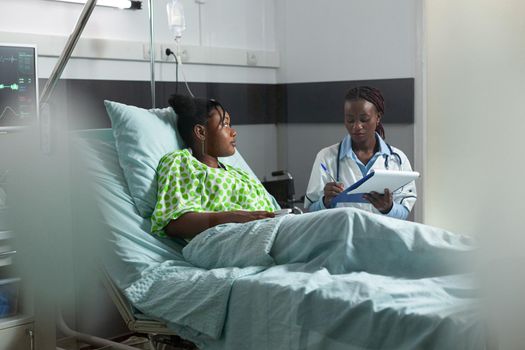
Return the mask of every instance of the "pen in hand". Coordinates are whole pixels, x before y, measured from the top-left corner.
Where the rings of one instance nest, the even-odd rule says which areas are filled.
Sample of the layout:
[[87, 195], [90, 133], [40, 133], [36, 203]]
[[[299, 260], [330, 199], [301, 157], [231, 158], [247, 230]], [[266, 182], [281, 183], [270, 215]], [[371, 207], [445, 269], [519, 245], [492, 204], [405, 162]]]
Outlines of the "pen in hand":
[[326, 166], [322, 163], [320, 163], [321, 167], [331, 179], [334, 183], [326, 183], [323, 191], [324, 195], [322, 199], [324, 204], [326, 208], [330, 208], [332, 207], [331, 202], [333, 198], [343, 191], [343, 184], [339, 183], [338, 182], [332, 175], [328, 170]]
[[322, 163], [320, 163], [320, 165], [322, 168], [328, 175], [332, 180], [333, 182], [337, 183], [337, 181], [331, 174], [328, 170], [326, 166]]

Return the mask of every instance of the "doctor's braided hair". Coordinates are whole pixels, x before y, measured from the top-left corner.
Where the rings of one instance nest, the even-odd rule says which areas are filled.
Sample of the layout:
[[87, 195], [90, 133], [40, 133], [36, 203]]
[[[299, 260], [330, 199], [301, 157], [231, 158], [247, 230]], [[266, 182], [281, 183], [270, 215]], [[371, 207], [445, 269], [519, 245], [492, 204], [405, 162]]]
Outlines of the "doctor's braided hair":
[[[375, 107], [379, 115], [382, 117], [384, 113], [385, 108], [384, 103], [384, 98], [381, 92], [377, 89], [372, 87], [366, 86], [361, 86], [350, 89], [345, 96], [345, 101], [352, 101], [362, 99], [374, 104]], [[376, 132], [381, 136], [381, 138], [385, 139], [385, 132], [382, 124], [380, 120], [376, 128]]]
[[193, 147], [194, 143], [193, 130], [195, 125], [199, 124], [205, 126], [213, 110], [217, 110], [221, 117], [221, 124], [224, 120], [225, 116], [225, 110], [221, 104], [217, 101], [212, 99], [194, 98], [185, 95], [173, 94], [168, 101], [177, 115], [177, 129], [186, 146]]

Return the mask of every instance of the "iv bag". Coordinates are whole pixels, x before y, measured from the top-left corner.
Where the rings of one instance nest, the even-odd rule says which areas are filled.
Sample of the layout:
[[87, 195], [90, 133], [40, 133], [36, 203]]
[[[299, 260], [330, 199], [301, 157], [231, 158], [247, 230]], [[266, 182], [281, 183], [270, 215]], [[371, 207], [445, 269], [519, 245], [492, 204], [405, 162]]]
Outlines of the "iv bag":
[[186, 28], [185, 22], [183, 4], [182, 6], [181, 0], [170, 0], [167, 4], [167, 10], [168, 24], [173, 33], [176, 38], [180, 38], [183, 32]]

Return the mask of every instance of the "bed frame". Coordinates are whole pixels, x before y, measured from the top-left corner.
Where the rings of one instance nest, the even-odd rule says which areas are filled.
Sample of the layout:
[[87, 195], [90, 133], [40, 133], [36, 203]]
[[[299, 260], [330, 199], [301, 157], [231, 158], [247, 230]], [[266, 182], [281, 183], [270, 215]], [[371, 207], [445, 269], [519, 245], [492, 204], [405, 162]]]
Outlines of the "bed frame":
[[198, 350], [194, 344], [179, 337], [172, 329], [168, 328], [167, 324], [157, 320], [151, 319], [137, 311], [133, 307], [114, 283], [106, 269], [102, 267], [100, 267], [102, 281], [110, 297], [127, 326], [130, 331], [138, 333], [143, 333], [147, 335], [150, 343], [151, 349], [156, 350], [164, 349], [159, 344], [176, 346], [179, 349]]

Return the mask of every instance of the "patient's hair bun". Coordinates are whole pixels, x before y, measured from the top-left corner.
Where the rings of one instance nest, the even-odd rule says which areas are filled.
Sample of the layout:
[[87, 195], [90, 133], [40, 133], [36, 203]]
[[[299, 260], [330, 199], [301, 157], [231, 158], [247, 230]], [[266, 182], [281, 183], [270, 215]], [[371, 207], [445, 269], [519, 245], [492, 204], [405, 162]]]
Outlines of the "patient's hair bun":
[[173, 94], [168, 101], [175, 111], [178, 116], [182, 118], [191, 118], [195, 116], [196, 112], [196, 107], [195, 100], [188, 96], [176, 94]]
[[200, 98], [195, 98], [183, 95], [175, 94], [170, 97], [168, 101], [177, 115], [177, 128], [182, 138], [186, 145], [191, 147], [193, 144], [193, 127], [198, 124], [205, 125], [208, 119], [210, 114], [208, 105], [215, 106], [216, 103], [212, 105], [211, 101]]

